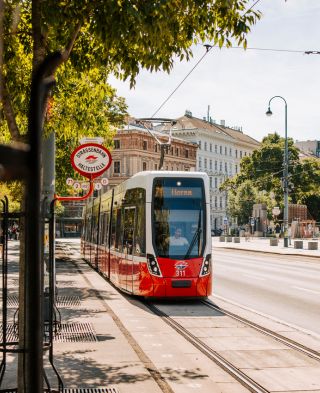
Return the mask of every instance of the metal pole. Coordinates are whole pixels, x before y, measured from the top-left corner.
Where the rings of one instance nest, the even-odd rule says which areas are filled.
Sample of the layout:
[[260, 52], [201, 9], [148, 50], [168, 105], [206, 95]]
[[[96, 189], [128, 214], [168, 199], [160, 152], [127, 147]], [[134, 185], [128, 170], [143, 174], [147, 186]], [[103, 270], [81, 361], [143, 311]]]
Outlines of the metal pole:
[[284, 202], [284, 213], [283, 217], [284, 233], [284, 247], [288, 247], [288, 183], [289, 171], [288, 166], [289, 168], [288, 161], [288, 147], [287, 124], [287, 103], [285, 99], [281, 96], [273, 96], [269, 101], [269, 105], [268, 110], [266, 114], [268, 115], [272, 115], [270, 108], [271, 101], [275, 98], [279, 98], [282, 99], [285, 104], [285, 140], [284, 157], [283, 180]]
[[284, 171], [284, 247], [288, 247], [288, 194], [288, 148], [287, 127], [287, 104], [285, 101], [285, 150]]
[[26, 248], [25, 259], [25, 270], [24, 285], [25, 289], [24, 310], [24, 319], [23, 324], [25, 332], [24, 336], [25, 340], [25, 348], [23, 366], [24, 381], [23, 384], [23, 393], [43, 393], [43, 297], [43, 261], [42, 257], [43, 245], [43, 240], [41, 226], [42, 222], [41, 209], [41, 170], [42, 132], [44, 116], [44, 107], [48, 93], [54, 82], [54, 78], [50, 74], [51, 68], [61, 60], [61, 54], [57, 53], [47, 57], [39, 67], [32, 80], [31, 95], [29, 110], [29, 121], [28, 130], [30, 147], [29, 174], [26, 184], [26, 231], [25, 244]]

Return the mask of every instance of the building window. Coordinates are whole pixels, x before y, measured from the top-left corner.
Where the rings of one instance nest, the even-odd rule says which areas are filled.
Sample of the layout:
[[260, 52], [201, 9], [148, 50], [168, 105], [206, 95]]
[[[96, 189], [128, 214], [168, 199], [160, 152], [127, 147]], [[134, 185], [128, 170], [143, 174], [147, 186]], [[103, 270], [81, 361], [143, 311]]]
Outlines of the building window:
[[220, 197], [220, 208], [223, 208], [223, 199], [224, 198]]
[[242, 151], [240, 151], [240, 158], [242, 158]]
[[179, 148], [176, 148], [176, 156], [179, 156]]
[[212, 182], [212, 177], [210, 177], [210, 187], [211, 189], [213, 185]]
[[189, 151], [187, 148], [185, 151], [185, 158], [188, 158], [189, 156]]
[[225, 155], [227, 155], [227, 147], [225, 147]]
[[229, 153], [230, 156], [232, 156], [232, 148], [230, 148]]
[[142, 170], [145, 171], [147, 170], [147, 164], [148, 163], [144, 162], [142, 164]]
[[204, 145], [204, 150], [207, 151], [207, 142], [205, 142]]
[[199, 168], [203, 167], [202, 166], [202, 159], [203, 158], [199, 157]]
[[216, 209], [217, 207], [217, 196], [215, 196], [215, 205], [214, 203]]
[[220, 162], [220, 172], [222, 172], [222, 162]]
[[120, 140], [114, 140], [114, 149], [120, 149]]
[[218, 164], [216, 160], [215, 162], [215, 171], [219, 170], [218, 169]]
[[156, 143], [154, 146], [154, 151], [157, 152], [158, 150], [158, 146]]
[[229, 172], [228, 171], [227, 167], [227, 163], [225, 163], [225, 173]]
[[216, 177], [215, 180], [215, 188], [219, 187], [217, 186], [218, 182]]
[[235, 172], [237, 175], [238, 171], [238, 165], [235, 165]]
[[229, 163], [229, 170], [231, 176], [232, 174], [232, 165], [233, 164]]
[[199, 149], [201, 150], [201, 141], [199, 141], [198, 144]]
[[114, 173], [116, 174], [120, 174], [120, 161], [114, 161]]
[[143, 150], [147, 150], [147, 141], [143, 141]]
[[207, 169], [207, 160], [205, 157], [204, 162], [204, 168]]
[[219, 146], [215, 145], [215, 153], [218, 153], [218, 147]]
[[222, 146], [220, 146], [220, 154], [222, 154]]
[[244, 155], [247, 156], [247, 152], [244, 152]]
[[238, 150], [235, 150], [235, 155], [237, 159], [238, 157]]
[[210, 143], [210, 152], [212, 152], [212, 143]]
[[212, 160], [210, 160], [210, 170], [212, 170]]

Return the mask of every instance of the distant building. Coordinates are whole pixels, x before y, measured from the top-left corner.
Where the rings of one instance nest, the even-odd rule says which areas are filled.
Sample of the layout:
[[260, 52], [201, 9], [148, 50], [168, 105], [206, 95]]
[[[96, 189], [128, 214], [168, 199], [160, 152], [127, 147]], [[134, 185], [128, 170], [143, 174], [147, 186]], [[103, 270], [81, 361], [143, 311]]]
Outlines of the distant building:
[[[149, 132], [142, 126], [132, 124], [123, 129], [118, 130], [114, 138], [114, 148], [112, 152], [112, 164], [104, 176], [108, 178], [109, 183], [107, 188], [112, 188], [140, 171], [151, 170], [158, 170], [160, 161], [160, 149], [159, 145]], [[162, 169], [172, 171], [194, 171], [196, 167], [196, 159], [197, 143], [189, 142], [179, 138], [173, 138], [171, 147], [165, 156]], [[161, 142], [168, 142], [168, 136], [157, 131], [153, 131]]]
[[300, 150], [301, 154], [301, 158], [313, 157], [317, 157], [320, 158], [320, 141], [318, 140], [314, 140], [312, 141], [308, 140], [306, 141], [296, 141], [294, 145]]
[[218, 190], [220, 186], [228, 177], [232, 177], [240, 172], [240, 163], [241, 159], [252, 154], [253, 151], [259, 147], [260, 143], [242, 132], [240, 128], [235, 129], [225, 126], [225, 122], [223, 119], [218, 125], [211, 117], [209, 121], [193, 117], [191, 112], [187, 111], [185, 115], [177, 119], [177, 123], [173, 128], [173, 135], [181, 139], [199, 144], [198, 145], [196, 167], [196, 171], [204, 171], [209, 175], [210, 183], [210, 195], [211, 217], [212, 229], [220, 228], [227, 224], [231, 224], [226, 212], [227, 204], [227, 192]]

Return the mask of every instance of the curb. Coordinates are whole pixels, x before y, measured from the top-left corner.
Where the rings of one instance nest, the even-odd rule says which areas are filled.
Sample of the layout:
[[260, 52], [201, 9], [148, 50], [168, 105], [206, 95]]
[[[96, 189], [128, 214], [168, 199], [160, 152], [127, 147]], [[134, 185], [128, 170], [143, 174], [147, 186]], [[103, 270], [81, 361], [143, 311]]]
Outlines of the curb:
[[320, 263], [320, 256], [318, 255], [307, 255], [303, 254], [283, 253], [276, 252], [272, 251], [264, 250], [255, 250], [247, 249], [232, 247], [215, 247], [213, 244], [213, 249], [224, 249], [241, 251], [245, 252], [258, 253], [266, 253], [281, 256], [281, 255], [292, 256], [296, 256], [301, 257], [301, 256], [309, 258], [318, 258]]

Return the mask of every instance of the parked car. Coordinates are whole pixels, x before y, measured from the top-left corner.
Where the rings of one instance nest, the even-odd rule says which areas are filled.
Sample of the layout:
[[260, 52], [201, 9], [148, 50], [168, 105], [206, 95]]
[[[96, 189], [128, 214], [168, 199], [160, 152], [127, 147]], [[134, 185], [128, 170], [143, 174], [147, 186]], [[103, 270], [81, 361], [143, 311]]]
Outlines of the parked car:
[[211, 232], [211, 236], [220, 236], [222, 234], [223, 230], [221, 229], [212, 229]]

